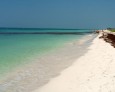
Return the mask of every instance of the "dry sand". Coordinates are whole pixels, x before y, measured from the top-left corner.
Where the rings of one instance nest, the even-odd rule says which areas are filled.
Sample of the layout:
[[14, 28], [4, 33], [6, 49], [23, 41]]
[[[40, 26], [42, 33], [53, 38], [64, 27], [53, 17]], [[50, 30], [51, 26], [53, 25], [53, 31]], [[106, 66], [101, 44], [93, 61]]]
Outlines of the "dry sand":
[[115, 48], [113, 48], [110, 44], [105, 42], [103, 39], [99, 39], [100, 34], [99, 36], [94, 39], [92, 44], [89, 48], [89, 51], [83, 56], [82, 56], [78, 59], [76, 61], [73, 65], [61, 72], [61, 73], [58, 77], [51, 79], [51, 81], [42, 87], [32, 92], [115, 92]]

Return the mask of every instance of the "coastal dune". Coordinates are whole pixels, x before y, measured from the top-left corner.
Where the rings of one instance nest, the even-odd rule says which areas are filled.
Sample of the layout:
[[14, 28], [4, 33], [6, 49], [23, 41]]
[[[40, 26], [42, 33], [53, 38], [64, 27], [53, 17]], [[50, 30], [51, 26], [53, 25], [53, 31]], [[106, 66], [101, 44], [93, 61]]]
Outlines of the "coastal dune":
[[99, 37], [103, 34], [99, 34], [93, 41], [91, 45], [90, 45], [88, 49], [89, 49], [87, 53], [83, 56], [77, 59], [75, 63], [73, 63], [73, 65], [61, 72], [61, 74], [57, 77], [50, 80], [49, 83], [48, 83], [42, 87], [32, 92], [115, 92], [115, 48], [113, 48], [110, 44], [106, 42], [102, 39], [99, 39]]

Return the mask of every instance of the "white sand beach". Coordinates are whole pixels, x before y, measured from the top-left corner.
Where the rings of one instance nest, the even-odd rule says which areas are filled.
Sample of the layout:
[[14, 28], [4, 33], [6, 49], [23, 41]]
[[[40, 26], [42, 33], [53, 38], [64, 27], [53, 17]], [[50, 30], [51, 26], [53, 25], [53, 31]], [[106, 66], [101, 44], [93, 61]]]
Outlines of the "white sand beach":
[[50, 80], [47, 84], [40, 88], [32, 92], [115, 92], [115, 48], [113, 48], [110, 44], [105, 42], [103, 39], [99, 39], [100, 34], [99, 36], [94, 39], [93, 42], [89, 48], [88, 48], [89, 50], [85, 55], [80, 57], [80, 58], [76, 60], [73, 65], [61, 72], [61, 74], [57, 77]]

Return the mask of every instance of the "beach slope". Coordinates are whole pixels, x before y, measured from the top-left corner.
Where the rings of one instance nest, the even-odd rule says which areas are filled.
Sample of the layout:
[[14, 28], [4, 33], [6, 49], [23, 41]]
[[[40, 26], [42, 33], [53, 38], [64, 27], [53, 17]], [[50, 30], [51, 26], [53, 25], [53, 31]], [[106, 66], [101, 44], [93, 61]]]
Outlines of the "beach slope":
[[115, 48], [113, 48], [110, 44], [106, 42], [102, 39], [100, 39], [98, 38], [102, 35], [98, 35], [93, 41], [91, 45], [88, 49], [89, 49], [87, 53], [83, 56], [82, 56], [78, 59], [76, 61], [73, 65], [61, 72], [61, 73], [58, 77], [51, 79], [51, 81], [44, 86], [34, 91], [35, 92], [115, 92]]

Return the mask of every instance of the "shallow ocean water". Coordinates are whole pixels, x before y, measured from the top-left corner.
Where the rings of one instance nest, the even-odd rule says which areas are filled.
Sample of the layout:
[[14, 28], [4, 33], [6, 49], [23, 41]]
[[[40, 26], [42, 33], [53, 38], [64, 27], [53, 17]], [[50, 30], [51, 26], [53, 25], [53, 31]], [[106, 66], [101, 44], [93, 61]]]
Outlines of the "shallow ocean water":
[[[0, 82], [0, 91], [5, 92], [29, 92], [29, 91], [34, 89], [34, 87], [41, 86], [46, 83], [47, 83], [49, 79], [59, 74], [60, 71], [72, 64], [73, 61], [82, 54], [82, 50], [84, 54], [84, 50], [86, 46], [84, 45], [78, 45], [78, 41], [87, 35], [88, 34], [84, 32], [91, 31], [93, 30], [52, 30], [51, 31], [55, 32], [60, 31], [60, 32], [73, 31], [80, 32], [80, 31], [84, 33], [83, 35], [71, 35], [73, 34], [66, 35], [46, 34], [0, 34]], [[9, 29], [11, 30], [4, 31], [7, 33], [7, 31], [9, 32], [14, 31], [16, 32], [18, 31], [13, 29], [14, 30]], [[18, 32], [21, 31], [23, 31], [21, 28]], [[51, 30], [43, 30], [44, 31], [49, 31]], [[34, 32], [33, 31], [33, 30], [28, 30], [30, 31]], [[34, 30], [37, 31], [42, 31], [40, 30]], [[5, 78], [6, 75], [10, 75], [8, 76]], [[29, 31], [27, 30], [24, 30], [27, 32]], [[21, 67], [21, 70], [17, 70], [20, 69]]]
[[[63, 45], [67, 42], [75, 39], [79, 39], [84, 35], [58, 35], [42, 34], [44, 35], [36, 34], [0, 34], [0, 75], [1, 75], [11, 70], [16, 67], [22, 65], [20, 64], [24, 64], [28, 63], [29, 59], [34, 58], [36, 56], [38, 57]], [[21, 29], [0, 29], [0, 32], [31, 32], [42, 32], [40, 31], [49, 32], [63, 32], [80, 31], [90, 31], [88, 30], [52, 30], [48, 29], [43, 30], [39, 29], [40, 30], [28, 29], [29, 30]]]

